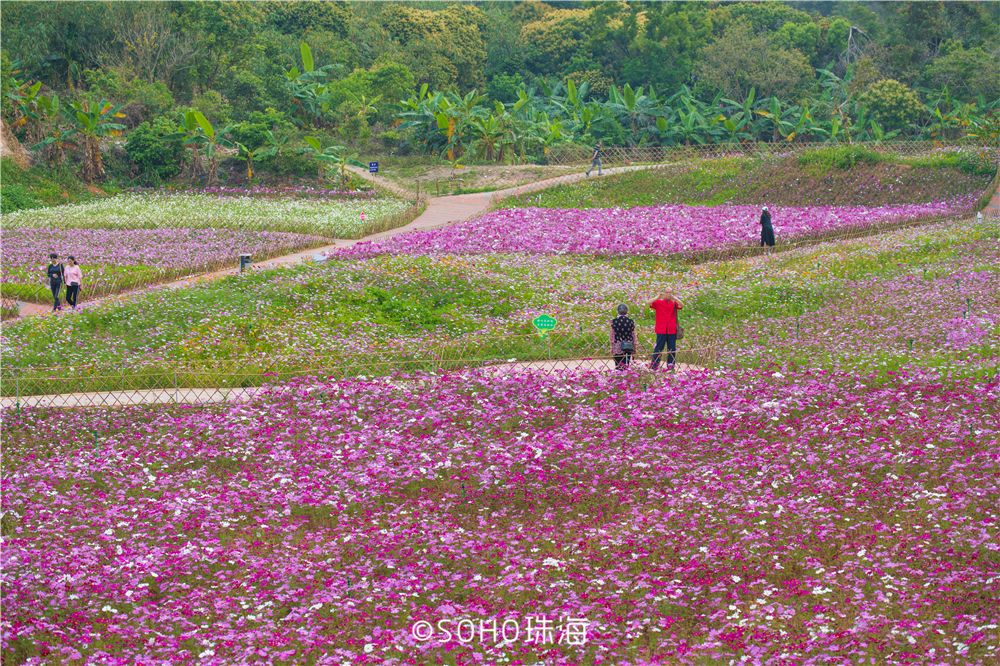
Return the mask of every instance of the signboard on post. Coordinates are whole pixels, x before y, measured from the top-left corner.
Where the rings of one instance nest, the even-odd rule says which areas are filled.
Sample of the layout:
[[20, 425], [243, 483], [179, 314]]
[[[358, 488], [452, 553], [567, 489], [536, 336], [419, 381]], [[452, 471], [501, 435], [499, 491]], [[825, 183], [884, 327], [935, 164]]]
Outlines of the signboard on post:
[[556, 320], [552, 317], [546, 314], [542, 314], [531, 321], [541, 337], [545, 337], [547, 333], [555, 328], [556, 324]]
[[377, 174], [379, 170], [379, 162], [375, 161], [371, 161], [373, 162], [369, 162], [369, 172], [372, 174]]

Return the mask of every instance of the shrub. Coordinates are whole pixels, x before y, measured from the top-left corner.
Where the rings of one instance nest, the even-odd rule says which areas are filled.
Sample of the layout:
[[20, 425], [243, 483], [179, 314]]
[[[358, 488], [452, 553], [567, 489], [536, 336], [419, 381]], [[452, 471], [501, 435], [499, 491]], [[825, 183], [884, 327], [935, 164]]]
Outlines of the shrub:
[[859, 103], [871, 112], [874, 117], [885, 130], [901, 130], [916, 122], [924, 112], [924, 107], [916, 93], [907, 86], [893, 79], [883, 79], [872, 84], [859, 98]]
[[834, 168], [845, 170], [852, 168], [857, 164], [875, 164], [885, 160], [881, 154], [862, 146], [846, 145], [813, 149], [803, 152], [798, 158], [799, 164], [803, 166], [818, 165], [827, 169]]
[[13, 183], [5, 184], [0, 191], [0, 211], [4, 214], [19, 210], [39, 207], [40, 205], [23, 185]]
[[904, 159], [903, 162], [912, 166], [928, 168], [956, 168], [971, 175], [988, 176], [993, 176], [997, 169], [995, 164], [991, 159], [988, 151], [953, 151]]
[[143, 122], [129, 134], [125, 147], [127, 155], [136, 168], [141, 181], [146, 184], [156, 184], [179, 173], [184, 150], [178, 127], [165, 117], [161, 115], [152, 122]]

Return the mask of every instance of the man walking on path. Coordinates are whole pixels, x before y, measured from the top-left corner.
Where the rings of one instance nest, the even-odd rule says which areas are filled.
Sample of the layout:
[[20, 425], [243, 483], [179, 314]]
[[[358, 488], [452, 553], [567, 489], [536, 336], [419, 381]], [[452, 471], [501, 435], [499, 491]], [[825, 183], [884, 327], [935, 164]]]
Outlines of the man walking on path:
[[651, 369], [655, 371], [659, 367], [664, 346], [668, 348], [667, 365], [668, 369], [673, 370], [676, 356], [676, 343], [678, 335], [678, 327], [677, 312], [684, 307], [679, 300], [675, 299], [671, 290], [667, 289], [659, 299], [653, 301], [649, 306], [655, 313], [655, 323], [654, 330], [656, 334], [656, 341], [652, 356]]
[[592, 158], [592, 163], [590, 167], [586, 172], [588, 178], [595, 165], [598, 171], [598, 176], [602, 175], [602, 161], [603, 151], [602, 144], [599, 140], [595, 146]]
[[773, 227], [771, 221], [771, 216], [767, 207], [768, 206], [764, 206], [760, 217], [761, 231], [761, 240], [760, 245], [763, 246], [773, 247], [775, 244], [775, 239]]

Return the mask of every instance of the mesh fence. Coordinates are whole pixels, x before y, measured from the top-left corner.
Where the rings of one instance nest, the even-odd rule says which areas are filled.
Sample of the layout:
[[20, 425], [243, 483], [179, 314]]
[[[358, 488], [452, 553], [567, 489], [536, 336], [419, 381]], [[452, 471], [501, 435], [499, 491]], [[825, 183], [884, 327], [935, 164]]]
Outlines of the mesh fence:
[[[107, 407], [137, 404], [195, 404], [249, 400], [264, 386], [299, 376], [322, 376], [340, 379], [445, 372], [479, 369], [497, 377], [526, 371], [559, 372], [570, 370], [614, 371], [617, 362], [612, 354], [610, 332], [579, 332], [562, 334], [473, 337], [445, 342], [435, 349], [422, 348], [411, 353], [378, 353], [309, 359], [301, 363], [257, 357], [216, 361], [194, 366], [181, 365], [114, 369], [105, 366], [12, 368], [7, 364], [0, 372], [0, 403], [5, 407]], [[720, 349], [717, 345], [679, 341], [675, 361], [679, 367], [713, 367], [718, 364]], [[655, 338], [650, 332], [637, 333], [637, 348], [628, 360], [640, 367], [650, 365]], [[664, 367], [668, 360], [666, 351], [661, 355]]]
[[[996, 146], [985, 148], [979, 145], [967, 143], [947, 143], [935, 141], [891, 141], [887, 142], [867, 142], [852, 144], [832, 144], [817, 142], [803, 142], [783, 143], [757, 142], [676, 146], [640, 146], [636, 147], [616, 146], [603, 147], [603, 165], [617, 165], [639, 163], [677, 162], [700, 159], [712, 159], [738, 157], [755, 157], [764, 158], [793, 156], [816, 148], [849, 145], [859, 146], [883, 154], [893, 154], [903, 156], [916, 156], [945, 151], [988, 151], [996, 156], [998, 150]], [[590, 164], [594, 146], [566, 144], [553, 147], [547, 155], [548, 163], [554, 165], [579, 165]]]

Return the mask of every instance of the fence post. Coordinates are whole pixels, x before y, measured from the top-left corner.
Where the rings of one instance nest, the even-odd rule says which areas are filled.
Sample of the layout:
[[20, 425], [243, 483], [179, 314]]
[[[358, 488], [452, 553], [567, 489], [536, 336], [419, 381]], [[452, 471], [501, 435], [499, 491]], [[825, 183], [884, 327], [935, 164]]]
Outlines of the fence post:
[[21, 415], [20, 395], [19, 388], [19, 374], [15, 370], [15, 395], [16, 413], [19, 419]]
[[178, 384], [177, 371], [175, 367], [173, 371], [174, 397], [173, 395], [174, 400], [174, 404], [178, 404]]

